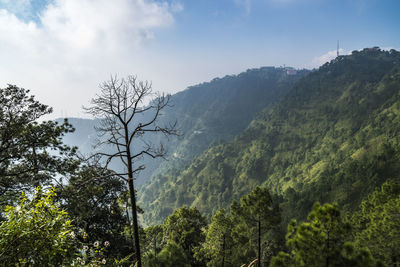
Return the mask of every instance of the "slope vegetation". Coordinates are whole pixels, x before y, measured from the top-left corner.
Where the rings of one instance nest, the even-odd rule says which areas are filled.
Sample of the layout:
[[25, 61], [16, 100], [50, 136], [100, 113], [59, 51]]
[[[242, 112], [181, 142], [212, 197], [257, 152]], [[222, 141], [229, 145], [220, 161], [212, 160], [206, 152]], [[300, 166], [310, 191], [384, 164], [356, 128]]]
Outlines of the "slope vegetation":
[[209, 215], [214, 213], [220, 208], [228, 207], [231, 202], [250, 192], [255, 185], [266, 184], [280, 199], [281, 205], [287, 217], [304, 217], [315, 201], [328, 202], [337, 202], [349, 211], [358, 205], [361, 199], [389, 178], [400, 179], [400, 53], [394, 50], [382, 51], [378, 48], [371, 48], [360, 51], [354, 51], [350, 56], [341, 56], [300, 80], [282, 101], [266, 109], [252, 121], [247, 130], [232, 141], [212, 147], [199, 156], [183, 171], [169, 171], [159, 175], [144, 187], [139, 194], [140, 204], [146, 212], [143, 216], [145, 223], [157, 223], [173, 210], [183, 205], [192, 206]]
[[[300, 70], [294, 75], [288, 75], [285, 68], [263, 67], [258, 69], [252, 69], [237, 75], [233, 75], [217, 78], [209, 82], [190, 87], [183, 91], [171, 96], [170, 106], [164, 109], [159, 121], [159, 125], [168, 125], [176, 121], [182, 135], [178, 138], [167, 138], [163, 136], [150, 135], [146, 137], [146, 142], [153, 143], [162, 143], [168, 152], [169, 160], [163, 164], [163, 160], [156, 160], [149, 158], [144, 158], [140, 165], [144, 164], [146, 168], [137, 178], [137, 184], [141, 184], [148, 180], [158, 168], [158, 174], [174, 165], [174, 168], [180, 169], [190, 163], [193, 158], [203, 152], [213, 143], [232, 140], [235, 136], [245, 130], [256, 114], [269, 105], [279, 100], [291, 89], [295, 82], [310, 72], [306, 70]], [[76, 128], [76, 132], [64, 140], [67, 144], [78, 146], [82, 153], [87, 154], [93, 150], [92, 146], [96, 140], [96, 134], [94, 128], [97, 120], [79, 119], [71, 119], [70, 121]], [[118, 168], [117, 163], [112, 166]], [[108, 150], [113, 149], [107, 146]]]

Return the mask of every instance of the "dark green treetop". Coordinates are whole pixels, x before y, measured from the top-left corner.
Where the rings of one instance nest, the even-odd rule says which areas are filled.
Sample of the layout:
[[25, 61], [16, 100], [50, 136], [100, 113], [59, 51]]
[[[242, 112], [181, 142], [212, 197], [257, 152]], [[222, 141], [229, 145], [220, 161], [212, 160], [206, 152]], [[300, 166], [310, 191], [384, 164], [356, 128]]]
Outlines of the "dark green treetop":
[[84, 230], [87, 235], [85, 242], [93, 244], [96, 240], [103, 242], [108, 241], [110, 245], [107, 249], [105, 256], [109, 258], [120, 258], [129, 254], [132, 249], [132, 243], [124, 234], [124, 228], [128, 226], [128, 215], [126, 210], [120, 201], [120, 197], [126, 193], [126, 188], [125, 183], [118, 178], [103, 172], [93, 167], [84, 166], [75, 174], [70, 176], [67, 184], [58, 187], [58, 193], [57, 200], [61, 203], [61, 207], [65, 209], [73, 219], [73, 225], [78, 228]]
[[208, 266], [230, 266], [233, 264], [232, 259], [232, 248], [234, 245], [232, 237], [233, 223], [229, 215], [225, 211], [221, 209], [212, 217], [211, 222], [208, 227], [205, 240], [202, 244], [200, 248], [196, 252], [196, 258], [202, 259], [206, 260]]
[[351, 229], [350, 224], [344, 221], [336, 204], [326, 204], [322, 205], [316, 203], [306, 222], [298, 223], [294, 220], [289, 224], [286, 239], [286, 243], [290, 253], [282, 252], [273, 258], [270, 266], [302, 266], [315, 267], [323, 266], [327, 267], [334, 266], [379, 266], [372, 256], [368, 249], [357, 248], [349, 240], [351, 239], [350, 234]]
[[199, 246], [204, 240], [203, 228], [205, 228], [207, 224], [206, 219], [200, 213], [196, 208], [189, 208], [184, 206], [176, 210], [169, 216], [167, 218], [164, 223], [164, 235], [166, 238], [167, 243], [173, 241], [182, 248], [186, 257], [191, 265], [192, 266], [201, 266], [201, 263], [197, 261], [194, 257], [195, 248]]
[[263, 245], [275, 239], [275, 233], [279, 230], [278, 228], [280, 221], [280, 211], [278, 206], [274, 203], [269, 191], [266, 187], [260, 187], [256, 186], [249, 194], [242, 197], [240, 201], [240, 204], [235, 202], [231, 205], [231, 213], [234, 226], [232, 235], [237, 247], [235, 253], [235, 262], [247, 263], [257, 258], [257, 265], [268, 261], [268, 259], [262, 255], [268, 255], [267, 247]]
[[66, 121], [60, 125], [53, 121], [47, 121], [37, 122], [41, 117], [52, 112], [51, 108], [35, 100], [33, 96], [29, 95], [29, 91], [10, 84], [9, 86], [3, 89], [0, 88], [0, 195], [8, 194], [23, 189], [31, 189], [36, 186], [43, 184], [48, 184], [56, 178], [57, 174], [63, 175], [74, 171], [78, 164], [78, 162], [74, 156], [76, 148], [72, 148], [63, 144], [62, 137], [67, 133], [73, 132], [74, 128]]

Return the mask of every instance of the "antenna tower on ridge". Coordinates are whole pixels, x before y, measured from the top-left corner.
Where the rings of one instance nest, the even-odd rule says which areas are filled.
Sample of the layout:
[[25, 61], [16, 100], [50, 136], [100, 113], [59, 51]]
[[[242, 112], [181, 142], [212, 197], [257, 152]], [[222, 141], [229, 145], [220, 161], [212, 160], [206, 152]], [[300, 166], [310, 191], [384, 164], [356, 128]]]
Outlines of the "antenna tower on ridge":
[[337, 42], [337, 56], [339, 56], [339, 39]]

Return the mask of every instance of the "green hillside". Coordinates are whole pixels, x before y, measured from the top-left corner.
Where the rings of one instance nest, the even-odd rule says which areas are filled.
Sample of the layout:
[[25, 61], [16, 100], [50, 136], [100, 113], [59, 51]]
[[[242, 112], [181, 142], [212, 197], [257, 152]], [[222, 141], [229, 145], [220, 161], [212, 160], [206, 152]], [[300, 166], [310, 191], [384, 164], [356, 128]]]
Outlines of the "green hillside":
[[181, 168], [190, 163], [194, 157], [200, 154], [212, 144], [230, 140], [247, 128], [254, 116], [266, 107], [280, 99], [292, 88], [296, 81], [308, 74], [309, 70], [298, 70], [296, 75], [288, 75], [285, 68], [264, 67], [257, 69], [250, 69], [238, 75], [229, 75], [222, 78], [216, 78], [209, 82], [190, 87], [186, 90], [171, 96], [171, 107], [166, 111], [162, 120], [168, 122], [176, 120], [183, 136], [179, 139], [169, 141], [165, 143], [169, 148], [172, 156], [160, 170], [168, 169], [173, 166]]
[[201, 212], [210, 215], [222, 207], [228, 207], [231, 202], [250, 192], [255, 185], [263, 184], [268, 186], [274, 193], [278, 194], [286, 217], [304, 217], [315, 201], [328, 202], [336, 202], [348, 210], [356, 207], [365, 196], [389, 178], [400, 179], [400, 53], [394, 50], [382, 51], [377, 47], [354, 52], [348, 56], [341, 56], [300, 80], [282, 101], [266, 109], [257, 118], [253, 120], [247, 130], [232, 141], [212, 147], [199, 156], [183, 171], [170, 171], [159, 175], [139, 191], [140, 204], [146, 212], [143, 216], [145, 222], [151, 224], [159, 222], [177, 208], [183, 205], [197, 207]]
[[[168, 152], [168, 162], [161, 159], [143, 158], [143, 161], [136, 163], [147, 167], [138, 175], [136, 182], [139, 185], [150, 179], [154, 172], [160, 173], [172, 167], [180, 169], [190, 163], [193, 158], [203, 152], [213, 143], [232, 140], [235, 136], [245, 130], [256, 114], [269, 105], [277, 101], [290, 90], [296, 81], [308, 74], [309, 70], [298, 70], [295, 75], [288, 75], [285, 68], [264, 67], [257, 69], [251, 69], [237, 75], [231, 75], [220, 78], [216, 78], [211, 81], [190, 87], [183, 91], [171, 96], [170, 105], [164, 109], [158, 125], [167, 125], [176, 122], [181, 134], [179, 138], [168, 138], [164, 136], [148, 135], [146, 141], [150, 143], [163, 143]], [[87, 154], [91, 153], [97, 137], [94, 128], [97, 120], [71, 118], [70, 122], [76, 129], [75, 133], [65, 137], [64, 142], [69, 145], [76, 145], [82, 153]], [[112, 166], [115, 170], [120, 167], [116, 161]], [[113, 148], [104, 148], [109, 150]]]

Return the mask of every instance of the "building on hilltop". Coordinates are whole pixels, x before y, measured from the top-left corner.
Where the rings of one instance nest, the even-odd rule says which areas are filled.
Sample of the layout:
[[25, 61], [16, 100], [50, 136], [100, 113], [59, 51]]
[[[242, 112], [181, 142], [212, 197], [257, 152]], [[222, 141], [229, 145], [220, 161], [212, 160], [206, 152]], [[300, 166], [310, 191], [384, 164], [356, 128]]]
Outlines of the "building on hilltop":
[[288, 75], [295, 75], [297, 74], [297, 70], [291, 67], [285, 67], [286, 73]]

